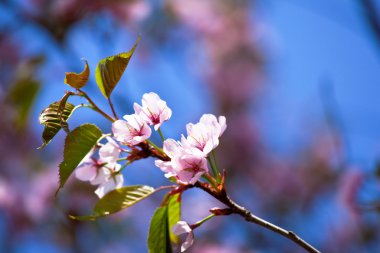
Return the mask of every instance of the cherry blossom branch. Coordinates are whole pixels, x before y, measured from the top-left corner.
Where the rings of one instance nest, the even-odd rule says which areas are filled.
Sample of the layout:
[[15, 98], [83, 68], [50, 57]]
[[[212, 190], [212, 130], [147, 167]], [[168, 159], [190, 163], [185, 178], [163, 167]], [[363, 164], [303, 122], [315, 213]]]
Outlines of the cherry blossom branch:
[[93, 106], [93, 109], [112, 122], [113, 122], [116, 120], [110, 116], [98, 107], [86, 93], [80, 89], [78, 89], [79, 94], [77, 95], [85, 97], [89, 103]]
[[374, 201], [376, 202], [366, 204], [362, 204], [362, 205], [358, 207], [358, 210], [363, 211], [380, 211], [380, 201]]
[[165, 141], [165, 138], [160, 128], [158, 128], [157, 132], [158, 132], [162, 141]]
[[154, 157], [159, 159], [163, 161], [170, 161], [170, 159], [161, 149], [157, 149], [151, 146], [150, 141], [149, 143], [147, 139], [146, 141], [142, 142], [135, 146], [139, 147], [139, 149], [133, 146], [132, 146], [128, 156], [127, 159], [129, 162], [133, 162], [137, 160], [144, 159], [150, 157]]
[[155, 149], [161, 153], [164, 153], [162, 149], [160, 148], [154, 143], [148, 139], [147, 138], [147, 142]]
[[295, 233], [291, 231], [286, 230], [263, 219], [255, 215], [250, 211], [234, 202], [227, 194], [225, 190], [217, 191], [214, 189], [209, 187], [208, 184], [202, 183], [198, 181], [194, 186], [206, 192], [220, 201], [224, 204], [229, 207], [230, 211], [228, 212], [223, 212], [219, 215], [228, 215], [234, 213], [240, 215], [248, 221], [256, 224], [266, 228], [283, 236], [291, 240], [303, 248], [308, 252], [313, 253], [319, 253], [321, 252], [309, 244]]
[[117, 115], [114, 107], [110, 97], [107, 99], [110, 106], [110, 107], [115, 119], [119, 119], [119, 117]]
[[176, 185], [166, 185], [168, 186], [163, 186], [156, 188], [154, 192], [158, 192], [162, 190], [171, 189], [173, 189], [177, 187]]

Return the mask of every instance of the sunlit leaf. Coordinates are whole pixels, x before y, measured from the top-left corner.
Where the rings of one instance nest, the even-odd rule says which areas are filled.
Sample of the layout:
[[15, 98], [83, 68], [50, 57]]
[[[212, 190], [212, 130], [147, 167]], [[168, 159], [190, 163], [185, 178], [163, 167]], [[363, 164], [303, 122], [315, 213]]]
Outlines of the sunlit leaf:
[[170, 241], [168, 222], [168, 206], [163, 206], [156, 209], [156, 210], [151, 220], [148, 238], [147, 244], [149, 253], [168, 253], [172, 252]]
[[109, 98], [114, 88], [115, 88], [123, 74], [137, 46], [140, 40], [140, 36], [133, 47], [130, 51], [111, 56], [101, 60], [98, 64], [95, 73], [96, 80], [97, 84], [103, 95], [107, 98]]
[[168, 222], [170, 239], [172, 242], [176, 244], [179, 243], [179, 237], [172, 233], [172, 229], [175, 224], [179, 221], [180, 221], [181, 213], [181, 208], [180, 193], [170, 196], [168, 204]]
[[70, 216], [70, 218], [78, 220], [94, 220], [98, 218], [106, 216], [124, 209], [129, 207], [148, 197], [155, 192], [154, 188], [144, 185], [136, 185], [132, 186], [127, 186], [122, 188], [116, 189], [108, 193], [102, 198], [98, 201], [94, 208], [92, 215], [84, 216]]
[[64, 158], [59, 167], [60, 183], [59, 189], [63, 187], [69, 177], [82, 160], [97, 142], [97, 140], [101, 137], [102, 133], [100, 129], [96, 126], [92, 124], [83, 124], [75, 129], [66, 136], [64, 150]]
[[39, 117], [39, 122], [45, 126], [43, 132], [42, 136], [43, 140], [43, 144], [38, 148], [40, 149], [46, 146], [53, 138], [57, 134], [61, 128], [61, 121], [66, 122], [71, 115], [74, 108], [74, 105], [68, 102], [65, 103], [64, 107], [59, 110], [61, 110], [60, 115], [58, 113], [61, 101], [58, 101], [51, 104], [46, 108], [42, 111]]
[[[62, 98], [59, 104], [57, 112], [58, 119], [60, 120], [61, 128], [63, 128], [66, 133], [69, 133], [70, 130], [69, 130], [67, 122], [63, 117], [63, 112], [65, 108], [68, 98], [74, 94], [71, 92], [66, 92], [64, 96]], [[70, 112], [73, 113], [75, 109], [75, 108]]]
[[80, 73], [68, 72], [65, 73], [65, 77], [64, 82], [70, 86], [74, 88], [79, 89], [85, 86], [88, 81], [90, 72], [89, 68], [88, 63], [89, 62], [85, 61], [85, 66], [84, 70]]
[[131, 206], [144, 199], [154, 193], [154, 188], [149, 186], [143, 185], [136, 185], [134, 186], [128, 186], [118, 189], [112, 191], [107, 194], [95, 205], [94, 209], [94, 213], [98, 215], [107, 215], [121, 210]]

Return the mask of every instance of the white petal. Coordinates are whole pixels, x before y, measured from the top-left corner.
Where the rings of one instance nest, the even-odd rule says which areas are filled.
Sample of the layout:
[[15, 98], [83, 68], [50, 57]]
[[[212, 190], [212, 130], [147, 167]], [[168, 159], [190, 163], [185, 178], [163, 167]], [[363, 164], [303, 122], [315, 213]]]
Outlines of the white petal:
[[225, 116], [219, 116], [219, 124], [221, 128], [221, 131], [219, 136], [221, 136], [223, 134], [227, 127], [226, 120]]
[[110, 177], [110, 172], [108, 168], [102, 167], [97, 172], [96, 177], [91, 180], [90, 183], [93, 185], [98, 185], [103, 183], [108, 180], [109, 175]]
[[155, 160], [155, 165], [160, 168], [163, 172], [168, 173], [173, 172], [173, 169], [170, 161], [167, 161]]
[[149, 138], [151, 135], [152, 131], [150, 127], [146, 124], [144, 124], [141, 131], [142, 136], [143, 134], [144, 140]]
[[173, 226], [172, 230], [173, 234], [178, 235], [180, 235], [185, 233], [189, 233], [193, 230], [190, 227], [187, 222], [183, 221], [179, 221]]
[[113, 180], [115, 183], [115, 189], [121, 188], [123, 186], [124, 180], [123, 174], [119, 173], [118, 174], [114, 176]]
[[121, 165], [119, 164], [115, 164], [111, 166], [113, 166], [113, 171], [116, 172], [120, 170], [121, 169]]
[[181, 246], [181, 252], [184, 252], [185, 251], [193, 244], [194, 240], [194, 235], [191, 231], [187, 236], [185, 241]]
[[75, 175], [79, 180], [84, 181], [90, 181], [94, 179], [96, 177], [97, 173], [97, 168], [95, 164], [93, 163], [85, 163], [76, 169]]
[[179, 143], [173, 139], [166, 139], [163, 144], [163, 149], [166, 154], [171, 158], [179, 151], [180, 147], [181, 147]]
[[108, 136], [107, 135], [106, 139], [108, 142], [109, 143], [114, 146], [118, 148], [119, 148], [119, 145], [116, 143], [114, 139]]
[[163, 122], [156, 124], [154, 126], [155, 131], [157, 131], [161, 126]]
[[109, 142], [108, 142], [99, 149], [99, 153], [100, 159], [102, 163], [106, 162], [107, 163], [116, 163], [116, 162], [119, 157], [121, 151], [120, 150], [119, 146], [110, 138], [108, 138]]
[[127, 126], [127, 122], [123, 120], [116, 120], [112, 125], [112, 131], [115, 138], [117, 140], [121, 142], [126, 142], [128, 138], [129, 132], [130, 132]]
[[172, 115], [172, 110], [168, 107], [167, 107], [165, 103], [165, 107], [162, 111], [160, 115], [160, 121], [163, 122], [169, 120]]
[[194, 180], [193, 181], [194, 172], [190, 171], [183, 170], [179, 172], [177, 172], [177, 177], [180, 182], [184, 184], [193, 184], [197, 181], [193, 182]]
[[217, 121], [216, 116], [215, 116], [212, 114], [203, 114], [202, 117], [201, 117], [199, 122], [203, 124], [209, 125], [213, 125], [218, 122]]
[[189, 184], [195, 184], [199, 179], [205, 172], [206, 171], [199, 171], [201, 172], [197, 172], [190, 181]]
[[135, 112], [135, 114], [140, 114], [143, 110], [143, 109], [139, 104], [135, 103], [133, 105]]
[[150, 92], [151, 93], [146, 93], [143, 95], [142, 102], [143, 108], [145, 109], [154, 115], [158, 115], [160, 112], [160, 101], [162, 101], [158, 95], [156, 93]]
[[135, 130], [139, 130], [142, 124], [142, 120], [141, 117], [136, 114], [132, 114], [130, 115], [126, 115], [125, 114], [124, 119], [126, 119], [128, 125], [135, 129]]
[[100, 185], [99, 186], [96, 190], [95, 193], [99, 196], [97, 197], [101, 198], [109, 192], [115, 189], [120, 188], [123, 184], [124, 179], [122, 175], [123, 174], [118, 174], [116, 175]]
[[186, 126], [187, 135], [190, 136], [192, 135], [194, 124], [192, 123], [188, 123]]

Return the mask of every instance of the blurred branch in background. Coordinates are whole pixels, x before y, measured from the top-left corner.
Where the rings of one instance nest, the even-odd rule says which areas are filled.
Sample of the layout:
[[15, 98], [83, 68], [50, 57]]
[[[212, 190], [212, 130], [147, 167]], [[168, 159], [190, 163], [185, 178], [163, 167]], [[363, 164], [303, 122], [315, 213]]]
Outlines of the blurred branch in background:
[[380, 15], [378, 11], [378, 7], [375, 2], [374, 0], [358, 0], [361, 5], [364, 13], [364, 17], [367, 21], [371, 29], [378, 45], [379, 48], [380, 46]]
[[349, 160], [351, 152], [350, 144], [346, 130], [337, 101], [333, 83], [330, 79], [324, 79], [319, 86], [319, 91], [327, 126], [329, 129], [334, 149], [335, 157], [335, 161], [337, 169], [337, 173], [342, 172], [349, 163], [350, 165], [350, 160]]

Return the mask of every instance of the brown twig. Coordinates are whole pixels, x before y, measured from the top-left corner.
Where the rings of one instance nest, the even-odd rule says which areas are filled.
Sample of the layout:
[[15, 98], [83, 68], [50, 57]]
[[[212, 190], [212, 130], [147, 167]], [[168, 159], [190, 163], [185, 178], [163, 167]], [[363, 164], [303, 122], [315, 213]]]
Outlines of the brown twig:
[[202, 183], [198, 181], [194, 186], [206, 192], [220, 201], [230, 208], [232, 213], [238, 214], [244, 218], [248, 221], [256, 224], [266, 228], [287, 238], [291, 240], [303, 248], [308, 252], [313, 253], [319, 253], [321, 252], [309, 244], [295, 233], [291, 231], [286, 230], [267, 221], [255, 215], [245, 208], [239, 205], [232, 200], [227, 194], [225, 190], [217, 191], [209, 186], [208, 184]]
[[170, 158], [164, 153], [151, 146], [147, 141], [143, 141], [145, 142], [140, 143], [136, 146], [140, 148], [137, 148], [133, 146], [130, 147], [131, 149], [127, 158], [128, 161], [132, 162], [137, 160], [144, 159], [150, 157], [154, 157], [159, 159], [163, 161], [170, 161]]
[[110, 97], [107, 98], [109, 99], [107, 99], [113, 114], [115, 118], [115, 119], [119, 119], [119, 117], [117, 115], [112, 102]]
[[[187, 185], [181, 191], [195, 187], [200, 189], [206, 192], [227, 206], [231, 210], [224, 209], [216, 210], [217, 214], [211, 210], [212, 213], [218, 215], [224, 215], [237, 214], [243, 217], [246, 221], [251, 222], [266, 228], [287, 238], [291, 240], [303, 248], [310, 253], [320, 253], [320, 251], [315, 248], [308, 243], [292, 231], [288, 231], [261, 218], [255, 215], [247, 209], [239, 205], [230, 198], [227, 194], [224, 186], [224, 182], [225, 172], [223, 174], [222, 183], [216, 188], [211, 185], [211, 184], [198, 181], [193, 185]], [[169, 157], [153, 148], [150, 147], [149, 143], [144, 142], [139, 144], [142, 153], [155, 157], [164, 161], [170, 161]]]
[[98, 107], [87, 94], [83, 91], [79, 89], [78, 90], [79, 94], [78, 95], [85, 97], [92, 106], [93, 106], [94, 110], [98, 112], [103, 116], [112, 122], [113, 122], [116, 120], [110, 116]]

